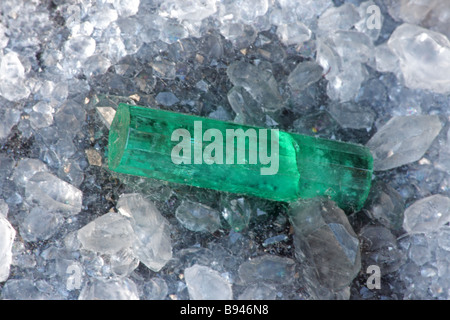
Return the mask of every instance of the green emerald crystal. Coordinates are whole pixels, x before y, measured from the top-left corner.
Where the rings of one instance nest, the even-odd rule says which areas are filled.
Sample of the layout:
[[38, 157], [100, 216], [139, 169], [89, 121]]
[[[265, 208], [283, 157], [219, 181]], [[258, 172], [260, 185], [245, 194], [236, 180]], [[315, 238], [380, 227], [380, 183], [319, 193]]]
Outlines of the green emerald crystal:
[[373, 160], [370, 151], [364, 146], [257, 127], [249, 126], [201, 117], [120, 103], [109, 131], [108, 161], [110, 169], [116, 172], [152, 178], [204, 188], [239, 194], [255, 196], [271, 200], [287, 202], [321, 196], [329, 197], [345, 210], [350, 211], [358, 210], [363, 206], [370, 189], [373, 165]]

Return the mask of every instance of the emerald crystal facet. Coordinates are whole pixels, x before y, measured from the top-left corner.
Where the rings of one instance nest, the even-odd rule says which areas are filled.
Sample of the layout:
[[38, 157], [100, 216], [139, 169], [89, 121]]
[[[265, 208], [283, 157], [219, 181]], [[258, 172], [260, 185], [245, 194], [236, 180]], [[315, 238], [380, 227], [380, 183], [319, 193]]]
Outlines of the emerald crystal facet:
[[333, 200], [342, 208], [349, 211], [359, 210], [363, 205], [370, 189], [373, 165], [373, 161], [370, 151], [365, 147], [360, 145], [244, 125], [196, 116], [120, 103], [109, 132], [108, 160], [110, 169], [116, 172], [152, 178], [204, 188], [259, 197], [271, 200], [287, 202], [319, 196], [327, 196]]

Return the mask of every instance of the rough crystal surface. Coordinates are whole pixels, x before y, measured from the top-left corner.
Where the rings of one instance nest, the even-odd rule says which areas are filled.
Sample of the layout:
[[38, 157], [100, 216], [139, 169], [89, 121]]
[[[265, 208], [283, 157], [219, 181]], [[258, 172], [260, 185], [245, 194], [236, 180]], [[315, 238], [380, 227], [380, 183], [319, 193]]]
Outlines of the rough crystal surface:
[[295, 68], [289, 75], [288, 82], [292, 90], [296, 90], [300, 91], [304, 89], [313, 83], [317, 82], [322, 76], [323, 72], [323, 68], [316, 63], [312, 61], [306, 61], [298, 64]]
[[338, 103], [334, 102], [330, 104], [327, 108], [330, 113], [342, 127], [347, 128], [358, 129], [371, 128], [375, 118], [375, 113], [370, 107], [363, 105], [358, 104], [352, 101], [346, 101], [348, 102]]
[[382, 274], [388, 274], [398, 270], [401, 265], [405, 262], [405, 258], [398, 245], [396, 238], [390, 231], [390, 230], [382, 226], [368, 225], [359, 232], [362, 250], [362, 263], [363, 261], [362, 269], [367, 271], [367, 267], [374, 265], [379, 266]]
[[227, 74], [231, 82], [236, 86], [240, 86], [246, 89], [250, 94], [261, 106], [263, 108], [267, 110], [275, 110], [282, 107], [282, 100], [278, 90], [278, 86], [274, 77], [268, 73], [249, 63], [241, 62], [235, 62], [228, 67]]
[[187, 2], [183, 1], [175, 0], [169, 0], [171, 1], [166, 1], [162, 4], [161, 11], [162, 15], [166, 15], [172, 18], [175, 18], [181, 20], [190, 20], [199, 21], [209, 16], [217, 11], [216, 1], [212, 0], [196, 0]]
[[15, 101], [27, 98], [30, 93], [30, 91], [25, 83], [25, 69], [16, 52], [12, 51], [0, 57], [0, 95], [7, 99], [11, 101]]
[[281, 283], [285, 277], [289, 278], [294, 276], [295, 270], [295, 261], [291, 259], [283, 257], [279, 257], [267, 254], [247, 261], [240, 265], [239, 270], [239, 274], [240, 278], [244, 283], [261, 282], [265, 283], [269, 281]]
[[380, 181], [376, 181], [372, 186], [371, 191], [369, 194], [367, 202], [365, 207], [368, 214], [372, 219], [377, 221], [386, 227], [392, 230], [400, 230], [402, 227], [404, 216], [405, 204], [403, 199], [399, 193], [389, 185]]
[[21, 223], [20, 226], [20, 233], [24, 240], [29, 241], [47, 240], [56, 233], [63, 223], [64, 221], [63, 217], [60, 213], [54, 212], [50, 212], [43, 208], [39, 207], [33, 207]]
[[190, 297], [193, 300], [231, 300], [233, 296], [231, 284], [216, 271], [208, 267], [196, 264], [184, 270], [184, 274]]
[[126, 217], [118, 213], [113, 212], [107, 213], [94, 220], [79, 230], [78, 231], [78, 237], [84, 249], [107, 254], [112, 254], [117, 252], [120, 250], [131, 246], [133, 239], [133, 230], [130, 223], [126, 218]]
[[9, 135], [12, 128], [15, 125], [19, 122], [20, 116], [20, 111], [12, 108], [5, 108], [0, 110], [0, 140], [5, 138]]
[[428, 29], [443, 33], [448, 37], [450, 37], [448, 16], [450, 12], [449, 4], [444, 1], [435, 0], [425, 1], [407, 0], [393, 1], [391, 0], [387, 3], [391, 4], [388, 8], [389, 14], [396, 20], [398, 20], [415, 25], [421, 26]]
[[407, 208], [404, 213], [405, 217], [403, 224], [404, 229], [409, 233], [426, 233], [436, 231], [450, 221], [450, 198], [439, 194], [437, 194], [417, 201]]
[[119, 212], [125, 216], [130, 217], [132, 231], [130, 235], [132, 243], [132, 248], [137, 258], [149, 268], [154, 271], [159, 271], [172, 257], [172, 247], [170, 235], [169, 223], [161, 214], [154, 204], [139, 194], [122, 194], [117, 204]]
[[243, 293], [239, 295], [238, 300], [275, 300], [277, 292], [276, 289], [272, 286], [268, 284], [264, 283], [256, 283], [258, 284], [253, 284], [248, 286], [244, 291]]
[[442, 126], [438, 116], [432, 115], [415, 115], [411, 116], [397, 116], [390, 119], [385, 125], [381, 127], [373, 137], [367, 142], [366, 146], [370, 148], [374, 158], [374, 170], [387, 170], [419, 160], [427, 150], [440, 131]]
[[94, 280], [83, 287], [77, 300], [139, 300], [139, 294], [135, 283], [131, 279], [125, 278], [123, 279], [113, 279], [104, 281], [102, 280]]
[[441, 93], [450, 93], [450, 82], [446, 76], [450, 71], [450, 42], [446, 36], [438, 32], [432, 31], [415, 25], [407, 24], [402, 24], [394, 31], [388, 41], [388, 45], [399, 59], [400, 67], [406, 86], [415, 89], [426, 89]]
[[213, 233], [221, 226], [220, 217], [220, 213], [216, 210], [204, 205], [186, 200], [184, 200], [177, 209], [176, 212], [176, 217], [184, 227], [192, 231], [204, 231], [208, 232]]
[[305, 201], [300, 201], [291, 207], [290, 212], [291, 220], [295, 231], [294, 238], [294, 242], [297, 259], [305, 263], [310, 263], [319, 275], [319, 280], [325, 287], [336, 289], [342, 289], [349, 285], [359, 272], [361, 267], [361, 263], [360, 244], [357, 236], [350, 225], [344, 212], [331, 201], [318, 198], [313, 200]]
[[370, 39], [366, 34], [352, 30], [338, 30], [318, 40], [318, 46], [316, 60], [322, 67], [325, 73], [325, 77], [329, 82], [327, 88], [327, 94], [333, 100], [337, 100], [343, 102], [353, 100], [357, 95], [361, 85], [368, 75], [367, 69], [365, 64], [373, 59], [373, 45]]
[[27, 180], [25, 188], [27, 200], [31, 203], [36, 203], [48, 210], [59, 212], [66, 216], [78, 214], [82, 208], [82, 192], [78, 189], [48, 172], [36, 172], [31, 178]]
[[10, 270], [10, 266], [12, 262], [12, 249], [13, 243], [16, 233], [16, 232], [4, 215], [0, 215], [0, 282], [6, 281], [8, 279]]

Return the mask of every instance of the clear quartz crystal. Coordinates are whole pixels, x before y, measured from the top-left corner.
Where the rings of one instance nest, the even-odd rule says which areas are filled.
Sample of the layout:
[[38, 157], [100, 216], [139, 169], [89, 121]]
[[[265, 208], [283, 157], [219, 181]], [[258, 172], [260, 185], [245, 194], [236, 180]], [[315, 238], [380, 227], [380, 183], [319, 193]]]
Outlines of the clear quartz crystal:
[[410, 116], [397, 116], [390, 119], [385, 125], [381, 127], [371, 139], [367, 142], [366, 146], [370, 148], [374, 158], [374, 170], [387, 170], [419, 160], [425, 153], [441, 130], [442, 126], [438, 116], [434, 115], [414, 115]]
[[406, 86], [415, 89], [427, 89], [439, 93], [450, 93], [450, 80], [446, 76], [450, 71], [450, 41], [446, 36], [438, 32], [432, 31], [418, 26], [405, 23], [396, 28], [390, 37], [387, 43], [389, 47], [399, 59], [400, 67]]
[[92, 221], [78, 231], [78, 237], [84, 249], [106, 254], [112, 254], [117, 252], [120, 250], [131, 246], [133, 233], [130, 222], [122, 215], [118, 213], [112, 212], [111, 213], [107, 213]]
[[176, 210], [176, 217], [179, 222], [186, 228], [192, 231], [204, 231], [214, 233], [221, 225], [219, 212], [207, 206], [197, 203], [185, 200], [183, 200], [179, 207]]
[[421, 232], [426, 233], [435, 231], [450, 221], [450, 198], [438, 194], [418, 200], [405, 210], [405, 218], [403, 224], [405, 230], [410, 233], [416, 233]]
[[254, 258], [241, 264], [239, 267], [239, 278], [245, 283], [256, 283], [264, 281], [269, 281], [277, 283], [282, 283], [285, 277], [290, 278], [294, 276], [295, 268], [295, 261], [289, 258], [281, 257], [267, 254], [262, 256]]
[[138, 290], [136, 284], [132, 280], [127, 278], [121, 279], [99, 280], [94, 280], [86, 284], [82, 289], [78, 298], [78, 300], [139, 300], [139, 295]]
[[49, 210], [56, 211], [68, 216], [78, 214], [82, 208], [82, 192], [78, 189], [70, 184], [47, 172], [36, 172], [26, 183], [25, 188], [27, 200], [31, 203], [36, 203]]
[[12, 51], [2, 56], [0, 54], [0, 95], [7, 99], [11, 101], [15, 101], [27, 98], [30, 93], [30, 91], [25, 84], [25, 69], [17, 53]]
[[0, 282], [6, 281], [8, 279], [10, 270], [10, 266], [12, 262], [12, 249], [13, 243], [16, 233], [16, 232], [8, 220], [2, 215], [0, 215]]
[[195, 300], [232, 300], [232, 289], [231, 284], [216, 271], [208, 267], [196, 264], [184, 270], [184, 275], [186, 280], [186, 284], [189, 292], [190, 299]]
[[159, 271], [172, 257], [172, 247], [170, 235], [169, 223], [161, 214], [154, 204], [139, 194], [122, 194], [118, 202], [117, 206], [120, 213], [125, 216], [131, 218], [130, 220], [132, 231], [130, 234], [131, 240], [131, 246], [136, 257], [149, 268], [154, 271]]
[[6, 109], [0, 110], [0, 140], [7, 138], [10, 133], [12, 127], [18, 123], [20, 118], [20, 112], [21, 111], [10, 108]]
[[63, 224], [64, 220], [61, 214], [56, 212], [50, 212], [43, 208], [37, 207], [33, 207], [21, 223], [20, 226], [20, 233], [24, 240], [29, 241], [47, 240], [56, 233], [61, 226]]
[[227, 73], [232, 83], [236, 86], [240, 86], [246, 89], [249, 93], [261, 106], [264, 110], [275, 110], [282, 107], [281, 97], [278, 91], [277, 83], [274, 77], [270, 74], [266, 73], [250, 63], [240, 62], [236, 62], [228, 66]]

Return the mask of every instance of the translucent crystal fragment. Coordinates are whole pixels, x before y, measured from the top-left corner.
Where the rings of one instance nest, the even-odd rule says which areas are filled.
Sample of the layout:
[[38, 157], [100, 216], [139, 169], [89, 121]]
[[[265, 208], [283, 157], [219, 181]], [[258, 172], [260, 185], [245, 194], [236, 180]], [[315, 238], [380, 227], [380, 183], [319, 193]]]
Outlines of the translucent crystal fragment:
[[144, 296], [146, 300], [164, 300], [168, 293], [168, 287], [166, 282], [162, 278], [154, 277], [145, 283], [144, 290]]
[[7, 218], [9, 210], [9, 206], [8, 205], [5, 201], [6, 200], [0, 199], [0, 215], [1, 215], [6, 218]]
[[218, 211], [199, 203], [195, 203], [187, 200], [183, 200], [181, 204], [177, 209], [175, 214], [178, 221], [186, 228], [190, 230], [199, 232], [204, 231], [214, 233], [221, 225], [220, 219], [220, 215]]
[[388, 12], [395, 20], [421, 26], [425, 28], [445, 34], [448, 37], [450, 37], [450, 23], [448, 17], [450, 13], [450, 7], [446, 1], [434, 0], [425, 1], [409, 0], [403, 0], [397, 1], [389, 0]]
[[405, 216], [403, 224], [404, 229], [409, 233], [428, 233], [434, 231], [436, 231], [450, 221], [450, 198], [437, 194], [419, 200], [415, 202], [405, 210]]
[[400, 67], [406, 86], [415, 89], [427, 89], [439, 93], [445, 94], [450, 92], [450, 79], [446, 76], [450, 71], [450, 40], [443, 34], [414, 25], [408, 24], [403, 24], [395, 29], [388, 41], [388, 46], [399, 59]]
[[342, 102], [344, 103], [331, 102], [327, 109], [336, 121], [344, 128], [358, 129], [371, 128], [375, 118], [375, 112], [369, 107], [362, 104], [359, 104], [352, 101]]
[[329, 7], [326, 11], [322, 13], [318, 20], [318, 25], [320, 32], [333, 32], [337, 30], [349, 30], [360, 20], [360, 16], [356, 7], [351, 3], [345, 3], [338, 7]]
[[138, 12], [139, 8], [140, 0], [112, 0], [113, 4], [118, 13], [121, 17], [127, 17], [133, 15], [134, 15]]
[[185, 277], [190, 299], [195, 300], [231, 300], [233, 296], [231, 284], [216, 271], [208, 267], [196, 264], [184, 270], [184, 275]]
[[126, 217], [118, 213], [111, 212], [103, 215], [89, 223], [85, 226], [78, 230], [78, 237], [84, 249], [106, 254], [113, 254], [119, 251], [119, 250], [127, 248], [131, 246], [133, 239], [133, 230], [130, 223]]
[[440, 149], [439, 154], [439, 166], [444, 170], [450, 173], [450, 128], [447, 133], [447, 139], [445, 143], [443, 143]]
[[413, 115], [411, 116], [397, 116], [390, 119], [385, 125], [381, 127], [371, 139], [367, 142], [366, 146], [370, 148], [374, 159], [374, 170], [387, 170], [419, 160], [425, 153], [435, 138], [443, 127], [437, 115]]
[[245, 288], [244, 292], [238, 296], [238, 300], [274, 300], [276, 299], [277, 291], [274, 287], [270, 285], [263, 282], [259, 283], [250, 285]]
[[12, 101], [17, 101], [28, 97], [30, 91], [25, 83], [25, 69], [22, 63], [19, 58], [19, 55], [13, 51], [12, 51], [0, 57], [0, 95], [6, 99]]
[[289, 75], [288, 79], [288, 83], [292, 90], [296, 90], [300, 91], [304, 89], [310, 85], [320, 80], [323, 74], [323, 68], [315, 62], [309, 61], [304, 61], [306, 62], [299, 63], [293, 71]]
[[304, 42], [310, 40], [312, 33], [310, 29], [302, 23], [298, 21], [292, 23], [280, 25], [277, 29], [277, 34], [282, 42], [286, 45], [300, 45]]
[[240, 86], [246, 89], [250, 94], [261, 106], [264, 110], [274, 110], [279, 109], [282, 105], [282, 100], [278, 90], [277, 82], [276, 81], [272, 74], [268, 73], [249, 63], [243, 62], [235, 62], [230, 65], [227, 70], [227, 74], [231, 81], [236, 86]]
[[405, 203], [402, 197], [395, 189], [381, 181], [378, 181], [373, 184], [366, 203], [365, 210], [372, 219], [377, 221], [389, 229], [394, 230], [401, 230], [404, 218]]
[[16, 232], [8, 220], [2, 215], [0, 215], [0, 282], [6, 281], [8, 279], [10, 271], [10, 266], [12, 262], [12, 249], [13, 243], [16, 233]]
[[109, 129], [112, 122], [114, 118], [115, 114], [115, 110], [111, 107], [96, 107], [96, 109], [100, 117], [100, 118], [107, 128]]
[[295, 261], [289, 258], [281, 257], [267, 254], [262, 256], [252, 259], [241, 264], [238, 271], [241, 280], [245, 283], [259, 282], [266, 283], [270, 281], [277, 283], [282, 283], [286, 281], [286, 279], [290, 279], [294, 276], [295, 270]]
[[235, 86], [227, 93], [228, 101], [236, 115], [241, 119], [242, 123], [252, 125], [263, 125], [265, 122], [265, 116], [266, 116], [256, 100], [249, 94], [247, 90], [239, 86]]
[[366, 34], [352, 30], [338, 30], [324, 37], [318, 39], [316, 61], [324, 68], [325, 77], [329, 82], [327, 88], [327, 94], [333, 100], [338, 100], [342, 102], [348, 101], [356, 98], [362, 83], [367, 78], [368, 74], [365, 64], [373, 59], [373, 45], [370, 39]]
[[217, 11], [217, 6], [215, 0], [196, 0], [187, 2], [180, 0], [171, 0], [169, 1], [165, 1], [161, 4], [160, 13], [163, 16], [167, 16], [171, 18], [175, 18], [181, 20], [191, 20], [200, 21], [205, 18], [213, 14]]
[[169, 223], [161, 214], [154, 204], [139, 194], [122, 194], [117, 204], [118, 209], [121, 214], [130, 218], [130, 224], [133, 232], [130, 235], [132, 241], [131, 246], [136, 257], [150, 269], [154, 271], [159, 271], [172, 257], [172, 247], [170, 235]]
[[376, 67], [377, 71], [382, 72], [390, 72], [397, 73], [399, 66], [399, 62], [398, 58], [385, 42], [384, 43], [375, 47], [375, 55]]
[[6, 35], [7, 29], [2, 22], [1, 24], [0, 22], [0, 49], [2, 49], [7, 46], [7, 45], [9, 41], [9, 37]]
[[26, 181], [25, 192], [27, 200], [31, 203], [36, 203], [47, 210], [61, 213], [65, 216], [69, 216], [77, 214], [82, 210], [82, 192], [77, 188], [48, 172], [36, 172], [31, 178]]
[[39, 290], [36, 284], [33, 280], [27, 279], [10, 279], [3, 286], [1, 294], [1, 298], [7, 300], [49, 300], [51, 297], [47, 294]]
[[139, 295], [137, 287], [135, 283], [131, 280], [127, 278], [121, 279], [112, 279], [104, 281], [95, 279], [85, 285], [82, 289], [78, 298], [78, 300], [139, 300]]
[[[273, 130], [241, 125], [210, 119], [143, 107], [120, 104], [109, 132], [109, 168], [113, 171], [239, 194], [245, 194], [278, 201], [291, 201], [301, 198], [310, 198], [322, 195], [330, 197], [343, 208], [350, 210], [361, 208], [369, 192], [372, 173], [372, 158], [368, 149], [363, 146]], [[236, 140], [240, 140], [244, 145], [235, 151]], [[257, 161], [258, 154], [265, 163]], [[219, 139], [214, 143], [208, 143], [214, 138]], [[226, 142], [227, 132], [229, 136], [228, 147]], [[251, 153], [253, 159], [249, 159]]]
[[387, 274], [396, 271], [405, 261], [405, 257], [399, 248], [395, 236], [386, 228], [382, 226], [372, 225], [367, 225], [358, 233], [361, 240], [362, 254], [363, 270], [367, 270], [370, 265], [378, 265], [382, 274]]
[[361, 261], [360, 244], [357, 236], [353, 230], [344, 212], [331, 201], [325, 199], [318, 198], [309, 200], [301, 200], [291, 206], [289, 213], [294, 230], [294, 244], [296, 252], [296, 256], [299, 261], [310, 265], [318, 274], [318, 279], [321, 284], [326, 287], [335, 290], [341, 290], [350, 284], [360, 271], [361, 265]]
[[21, 223], [20, 226], [20, 233], [22, 237], [25, 241], [30, 241], [47, 240], [57, 232], [59, 228], [64, 222], [63, 216], [59, 213], [55, 212], [50, 212], [43, 208], [36, 207], [32, 209]]
[[171, 106], [179, 102], [179, 100], [173, 93], [169, 92], [160, 92], [156, 97], [156, 102], [164, 106]]
[[0, 140], [8, 137], [9, 134], [14, 125], [15, 125], [19, 122], [21, 111], [10, 108], [2, 108], [0, 111]]
[[96, 41], [92, 38], [88, 36], [77, 36], [68, 40], [65, 44], [65, 53], [66, 57], [70, 57], [72, 59], [83, 61], [87, 59], [88, 57], [92, 56], [95, 51], [96, 45]]
[[257, 36], [257, 33], [253, 26], [239, 22], [226, 22], [221, 26], [220, 31], [223, 36], [227, 39], [232, 42], [233, 46], [239, 49], [242, 49], [247, 47], [253, 43]]
[[243, 198], [235, 198], [227, 196], [223, 196], [222, 203], [223, 208], [222, 213], [223, 218], [225, 219], [234, 231], [238, 232], [244, 230], [248, 225], [250, 221], [252, 214], [252, 209], [247, 201]]

